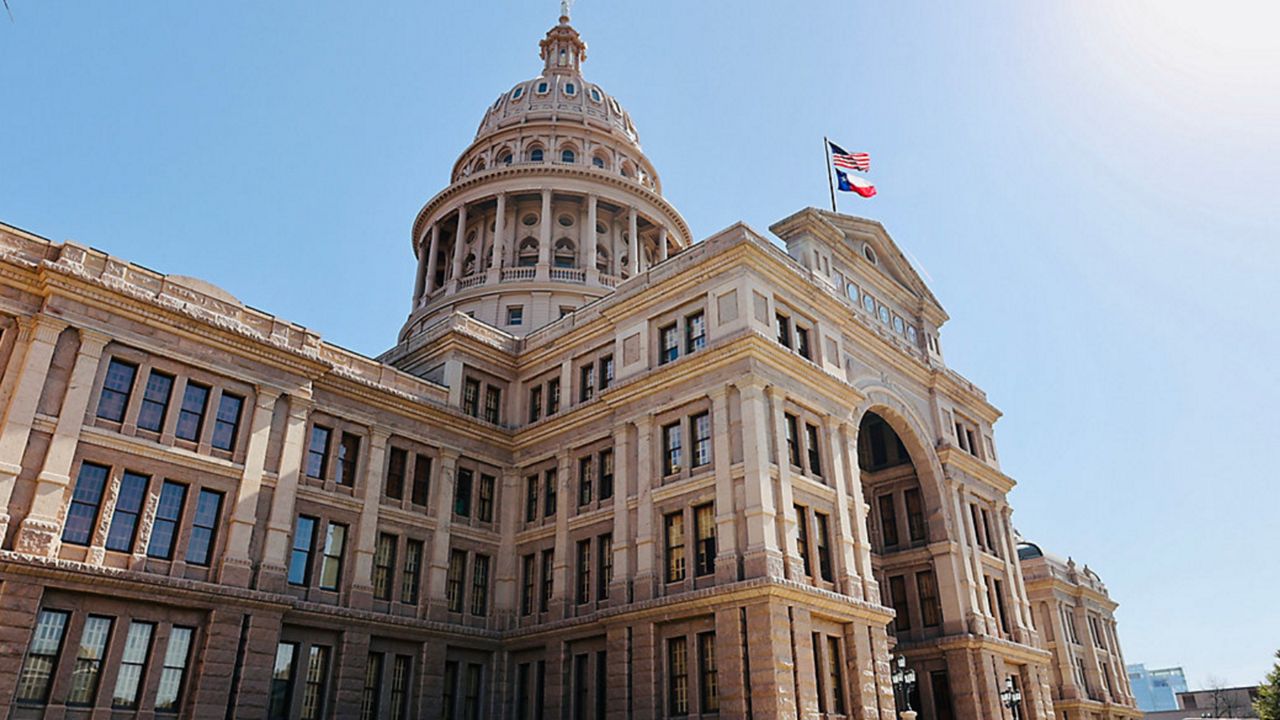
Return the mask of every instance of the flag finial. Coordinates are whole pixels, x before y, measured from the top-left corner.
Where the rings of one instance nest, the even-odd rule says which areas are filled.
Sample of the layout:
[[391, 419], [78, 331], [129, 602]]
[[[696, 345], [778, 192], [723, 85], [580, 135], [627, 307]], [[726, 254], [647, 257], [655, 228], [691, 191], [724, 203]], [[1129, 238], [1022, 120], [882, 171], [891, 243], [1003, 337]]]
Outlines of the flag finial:
[[570, 11], [572, 3], [572, 0], [561, 0], [560, 5], [560, 21], [567, 23], [570, 19]]

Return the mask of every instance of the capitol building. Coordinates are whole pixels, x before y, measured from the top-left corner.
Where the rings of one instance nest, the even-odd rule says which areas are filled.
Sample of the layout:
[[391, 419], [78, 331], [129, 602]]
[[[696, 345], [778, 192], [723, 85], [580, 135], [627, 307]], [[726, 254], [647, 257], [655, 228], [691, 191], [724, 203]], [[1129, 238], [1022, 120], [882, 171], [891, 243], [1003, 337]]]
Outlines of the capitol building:
[[375, 359], [356, 354], [193, 277], [161, 274], [98, 250], [0, 225], [0, 697], [9, 718], [481, 719], [836, 718], [891, 720], [909, 707], [927, 720], [1104, 720], [1139, 717], [1123, 668], [1111, 602], [1098, 576], [1017, 537], [993, 427], [1001, 412], [943, 359], [944, 310], [880, 222], [809, 208], [777, 221], [766, 236], [741, 223], [699, 239], [667, 198], [626, 108], [582, 73], [588, 47], [564, 15], [539, 43], [540, 74], [498, 94], [451, 170], [449, 185], [422, 205], [408, 237], [416, 268], [407, 317], [394, 345]]

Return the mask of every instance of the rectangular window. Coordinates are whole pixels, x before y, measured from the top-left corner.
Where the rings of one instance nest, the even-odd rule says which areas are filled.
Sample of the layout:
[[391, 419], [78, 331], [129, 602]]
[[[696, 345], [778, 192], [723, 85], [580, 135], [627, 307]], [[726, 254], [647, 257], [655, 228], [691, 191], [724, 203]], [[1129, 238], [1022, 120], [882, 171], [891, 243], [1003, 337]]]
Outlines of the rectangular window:
[[823, 670], [824, 666], [822, 660], [822, 634], [813, 631], [811, 638], [811, 644], [817, 689], [817, 701], [819, 713], [825, 715], [829, 709], [829, 699], [827, 693], [829, 681], [824, 675]]
[[357, 472], [360, 446], [360, 437], [351, 433], [342, 432], [338, 450], [337, 473], [335, 479], [336, 484], [350, 487], [354, 486]]
[[695, 576], [705, 576], [714, 574], [715, 570], [716, 542], [716, 532], [714, 505], [710, 503], [693, 507], [696, 535], [695, 558]]
[[987, 550], [994, 555], [999, 555], [997, 548], [997, 543], [991, 529], [990, 514], [985, 507], [981, 509], [981, 515], [984, 533], [984, 539]]
[[1010, 633], [1010, 628], [1006, 609], [1005, 596], [1003, 590], [1003, 583], [998, 579], [993, 579], [993, 584], [997, 610], [1002, 631], [1006, 634]]
[[401, 602], [407, 604], [417, 604], [419, 593], [421, 571], [424, 549], [424, 543], [419, 540], [410, 539], [406, 541], [404, 565], [401, 580]]
[[408, 695], [410, 684], [412, 668], [412, 657], [408, 655], [396, 655], [394, 660], [390, 693], [390, 718], [397, 720], [404, 718], [406, 709], [409, 703]]
[[806, 508], [797, 504], [795, 507], [797, 526], [797, 548], [801, 561], [804, 575], [808, 576], [812, 575], [809, 547], [808, 512]]
[[89, 545], [96, 527], [99, 509], [110, 470], [104, 466], [84, 462], [81, 466], [66, 517], [62, 539], [63, 543], [78, 545]]
[[167, 560], [172, 558], [173, 549], [178, 533], [178, 527], [184, 510], [187, 486], [166, 480], [163, 483], [147, 551], [149, 557]]
[[700, 682], [701, 708], [702, 713], [714, 713], [719, 711], [717, 667], [715, 653], [715, 632], [705, 632], [697, 635], [698, 658]]
[[389, 451], [387, 474], [384, 485], [384, 493], [388, 498], [398, 500], [403, 499], [405, 479], [407, 468], [407, 451], [401, 448], [391, 447]]
[[523, 306], [507, 306], [507, 320], [506, 324], [510, 326], [519, 326], [523, 324]]
[[677, 582], [685, 579], [684, 525], [684, 519], [682, 511], [666, 515], [664, 519], [664, 531], [666, 555], [666, 582]]
[[392, 582], [394, 574], [396, 548], [398, 539], [395, 535], [383, 533], [379, 534], [375, 552], [372, 582], [374, 599], [390, 601], [392, 593]]
[[201, 434], [210, 388], [193, 382], [188, 382], [185, 389], [175, 430], [175, 436], [180, 439], [194, 442], [198, 442]]
[[776, 322], [776, 336], [778, 343], [785, 347], [792, 348], [791, 329], [791, 324], [789, 318], [781, 314], [776, 314], [775, 318]]
[[196, 509], [193, 518], [186, 559], [189, 564], [200, 566], [209, 566], [216, 543], [223, 493], [202, 489], [198, 492]]
[[174, 382], [174, 376], [152, 370], [149, 374], [138, 416], [137, 423], [138, 428], [158, 433], [162, 431], [165, 420]]
[[531, 553], [522, 557], [521, 615], [528, 615], [532, 613], [533, 609], [533, 603], [536, 578], [535, 556]]
[[321, 645], [310, 645], [306, 675], [304, 681], [302, 704], [300, 716], [301, 720], [317, 720], [322, 717], [326, 699], [326, 688], [329, 669], [329, 647]]
[[691, 463], [692, 467], [701, 467], [707, 465], [711, 462], [711, 455], [712, 443], [709, 413], [701, 413], [691, 417], [690, 421], [693, 437], [693, 443]]
[[911, 627], [911, 620], [904, 576], [899, 575], [889, 577], [891, 602], [896, 613], [895, 624], [895, 630], [901, 632], [909, 631]]
[[481, 683], [482, 677], [482, 666], [474, 663], [468, 663], [466, 670], [463, 699], [462, 717], [466, 720], [479, 720]]
[[531, 696], [530, 663], [520, 663], [516, 668], [515, 691], [515, 720], [528, 720], [535, 710]]
[[597, 597], [602, 600], [608, 599], [610, 586], [613, 578], [613, 564], [612, 535], [609, 533], [599, 536], [597, 548], [598, 579]]
[[795, 415], [788, 414], [784, 414], [786, 434], [786, 439], [789, 462], [793, 467], [801, 468], [801, 453], [798, 434], [798, 421]]
[[536, 422], [542, 417], [542, 387], [539, 385], [529, 389], [529, 413], [528, 415], [530, 423]]
[[269, 720], [286, 720], [290, 717], [295, 660], [298, 646], [294, 643], [280, 642], [278, 646], [273, 668], [268, 715]]
[[501, 395], [501, 390], [493, 386], [486, 386], [484, 410], [484, 419], [493, 424], [500, 424]]
[[446, 661], [444, 666], [442, 696], [442, 720], [456, 720], [455, 700], [458, 680], [458, 663], [454, 661]]
[[416, 454], [411, 492], [411, 502], [416, 505], [426, 506], [429, 500], [430, 480], [432, 468], [432, 460], [428, 455]]
[[814, 512], [815, 526], [815, 536], [818, 562], [820, 577], [825, 581], [830, 582], [834, 581], [830, 543], [828, 516], [822, 513]]
[[463, 550], [453, 549], [450, 554], [446, 580], [446, 598], [448, 610], [457, 613], [461, 613], [463, 609], [463, 583], [464, 579], [467, 553]]
[[171, 628], [162, 665], [161, 674], [155, 702], [155, 712], [176, 713], [180, 710], [180, 702], [185, 682], [185, 674], [189, 658], [194, 629], [175, 625]]
[[610, 387], [614, 379], [614, 361], [612, 355], [608, 355], [601, 358], [599, 362], [599, 377], [600, 389], [603, 390]]
[[491, 475], [481, 474], [477, 494], [477, 520], [484, 522], [493, 522], [493, 508], [495, 485], [495, 477]]
[[589, 655], [585, 654], [576, 654], [573, 659], [573, 690], [574, 694], [573, 709], [574, 720], [586, 720], [588, 713], [589, 686], [587, 682], [588, 664]]
[[579, 506], [587, 505], [592, 501], [593, 487], [593, 478], [592, 457], [589, 455], [579, 459], [578, 502]]
[[607, 659], [606, 650], [596, 651], [595, 657], [596, 661], [595, 668], [595, 718], [602, 720], [607, 717]]
[[470, 517], [473, 487], [473, 472], [466, 468], [458, 468], [456, 474], [456, 479], [454, 491], [454, 513], [460, 516]]
[[288, 572], [288, 581], [290, 585], [303, 586], [310, 584], [311, 572], [311, 556], [314, 551], [317, 519], [309, 516], [299, 515], [296, 522]]
[[378, 720], [381, 701], [384, 658], [383, 653], [369, 652], [367, 660], [364, 675], [361, 712], [360, 716], [361, 720]]
[[614, 458], [612, 449], [601, 450], [598, 456], [599, 490], [599, 495], [601, 500], [612, 498], [614, 491]]
[[664, 426], [662, 430], [663, 476], [675, 474], [681, 471], [682, 461], [682, 430], [680, 421]]
[[548, 517], [554, 515], [557, 511], [558, 482], [555, 468], [544, 471], [544, 516]]
[[659, 359], [659, 365], [668, 363], [678, 358], [679, 354], [679, 335], [677, 325], [674, 323], [659, 329], [660, 350]]
[[819, 428], [811, 424], [806, 424], [805, 428], [806, 432], [806, 444], [807, 458], [809, 465], [809, 472], [816, 476], [821, 477], [822, 475]]
[[806, 359], [811, 359], [811, 352], [809, 340], [809, 331], [805, 328], [797, 325], [795, 329], [796, 341], [796, 350], [799, 355]]
[[542, 551], [541, 562], [541, 579], [542, 583], [539, 607], [540, 612], [547, 612], [553, 591], [553, 569], [554, 551], [551, 549], [546, 549]]
[[332, 429], [318, 425], [313, 425], [308, 448], [306, 471], [307, 476], [318, 479], [324, 479], [329, 457], [329, 449]]
[[76, 654], [66, 701], [69, 706], [82, 706], [93, 705], [97, 692], [103, 656], [113, 625], [113, 618], [95, 615], [89, 615], [85, 620], [78, 650]]
[[557, 377], [546, 381], [547, 392], [546, 415], [553, 415], [559, 411], [560, 399], [560, 381]]
[[699, 312], [686, 317], [686, 353], [693, 353], [706, 347], [706, 325], [704, 313]]
[[687, 652], [687, 642], [685, 637], [668, 638], [668, 672], [669, 676], [668, 693], [669, 713], [673, 716], [686, 716], [689, 710]]
[[916, 579], [921, 611], [923, 627], [934, 627], [939, 625], [941, 621], [938, 591], [935, 576], [931, 570], [916, 573]]
[[147, 493], [150, 477], [129, 471], [125, 471], [121, 480], [115, 507], [105, 546], [109, 550], [128, 553], [132, 551], [139, 519]]
[[878, 501], [883, 546], [892, 547], [899, 544], [898, 528], [896, 516], [896, 511], [893, 494], [879, 496]]
[[211, 447], [226, 451], [233, 451], [235, 446], [244, 402], [244, 397], [224, 392], [220, 398], [217, 412], [215, 416], [215, 423], [211, 441]]
[[463, 396], [462, 400], [463, 410], [466, 414], [474, 417], [478, 415], [479, 410], [480, 382], [473, 378], [466, 378], [464, 381]]
[[927, 535], [922, 506], [920, 491], [914, 487], [904, 491], [904, 498], [907, 514], [909, 538], [912, 543], [922, 542], [926, 540]]
[[534, 522], [537, 518], [537, 513], [539, 494], [538, 479], [538, 474], [526, 476], [526, 522]]
[[115, 687], [112, 697], [112, 709], [134, 709], [138, 707], [139, 693], [150, 655], [151, 643], [156, 624], [148, 622], [134, 621], [130, 623], [117, 674]]
[[136, 375], [137, 369], [136, 365], [114, 358], [109, 363], [101, 392], [97, 414], [99, 418], [115, 422], [122, 422], [126, 411]]
[[843, 678], [845, 674], [842, 668], [840, 639], [836, 637], [827, 637], [828, 649], [827, 655], [829, 680], [833, 695], [833, 709], [835, 714], [842, 715], [846, 713]]
[[476, 554], [473, 559], [471, 607], [471, 614], [477, 616], [487, 616], [488, 606], [487, 601], [488, 597], [490, 557], [486, 555]]
[[19, 673], [15, 698], [16, 702], [42, 704], [46, 702], [70, 613], [62, 610], [41, 610], [22, 668]]
[[579, 402], [587, 402], [593, 398], [595, 390], [595, 367], [594, 363], [589, 363], [580, 368], [579, 389]]
[[576, 589], [576, 604], [584, 604], [590, 601], [591, 577], [591, 540], [578, 541], [576, 547], [576, 574], [577, 578]]
[[323, 590], [338, 591], [341, 580], [345, 543], [348, 529], [346, 525], [330, 522], [327, 527], [320, 572], [319, 588]]

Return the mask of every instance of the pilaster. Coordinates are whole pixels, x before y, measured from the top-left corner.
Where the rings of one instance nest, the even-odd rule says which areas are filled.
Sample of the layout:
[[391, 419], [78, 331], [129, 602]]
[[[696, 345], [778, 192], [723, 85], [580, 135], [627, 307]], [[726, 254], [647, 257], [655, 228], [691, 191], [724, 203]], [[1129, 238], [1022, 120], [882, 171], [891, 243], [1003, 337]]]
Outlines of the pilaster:
[[769, 422], [763, 388], [758, 382], [747, 381], [737, 384], [741, 398], [744, 465], [745, 506], [743, 516], [747, 531], [747, 544], [743, 559], [745, 577], [785, 577], [783, 553], [778, 545], [775, 507], [768, 452]]
[[378, 535], [378, 521], [381, 502], [381, 478], [389, 437], [389, 431], [375, 427], [370, 430], [369, 449], [356, 495], [361, 505], [355, 549], [354, 575], [351, 590], [351, 607], [366, 609], [372, 606], [372, 570]]
[[447, 615], [446, 585], [451, 542], [451, 530], [458, 452], [443, 448], [440, 452], [440, 467], [435, 484], [433, 511], [436, 521], [436, 529], [432, 539], [427, 579], [428, 618], [441, 619]]
[[637, 429], [636, 477], [638, 501], [636, 528], [636, 568], [633, 595], [635, 601], [643, 601], [654, 597], [659, 576], [659, 569], [655, 568], [656, 552], [654, 505], [652, 495], [654, 474], [652, 470], [653, 454], [652, 438], [653, 432], [653, 416], [647, 413], [633, 421]]
[[713, 445], [712, 449], [715, 481], [716, 537], [717, 554], [715, 560], [715, 576], [718, 583], [734, 582], [739, 579], [739, 569], [737, 539], [737, 513], [735, 509], [734, 492], [731, 469], [730, 429], [727, 391], [724, 386], [717, 386], [709, 392], [712, 404]]
[[220, 568], [220, 583], [246, 588], [252, 580], [252, 561], [250, 554], [252, 535], [257, 522], [257, 511], [274, 408], [280, 393], [272, 389], [260, 387], [256, 391], [255, 402], [251, 417], [243, 471], [229, 521], [226, 554]]
[[279, 469], [268, 520], [267, 534], [263, 549], [263, 558], [259, 568], [257, 588], [275, 593], [285, 588], [290, 535], [293, 529], [297, 488], [301, 477], [307, 419], [312, 406], [309, 395], [289, 394], [288, 399], [289, 405], [281, 451]]

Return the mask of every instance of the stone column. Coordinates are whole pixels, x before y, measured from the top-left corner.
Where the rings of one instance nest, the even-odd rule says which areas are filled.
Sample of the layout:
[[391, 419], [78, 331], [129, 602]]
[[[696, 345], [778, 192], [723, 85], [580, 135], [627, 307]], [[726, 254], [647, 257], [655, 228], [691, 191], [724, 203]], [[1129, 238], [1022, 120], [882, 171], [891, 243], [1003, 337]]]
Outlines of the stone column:
[[849, 504], [846, 490], [845, 461], [847, 446], [840, 441], [842, 425], [839, 421], [829, 416], [824, 416], [823, 422], [826, 450], [830, 465], [830, 481], [836, 492], [834, 519], [835, 524], [834, 555], [839, 562], [836, 571], [837, 587], [839, 591], [859, 599], [863, 597], [860, 574], [856, 564], [854, 532], [849, 515]]
[[49, 316], [39, 315], [33, 318], [17, 318], [18, 336], [4, 375], [4, 383], [12, 388], [9, 402], [0, 425], [0, 543], [4, 540], [10, 521], [8, 513], [9, 503], [18, 477], [32, 427], [36, 408], [49, 370], [53, 352], [59, 335], [66, 326], [65, 322]]
[[417, 254], [417, 261], [412, 309], [417, 307], [426, 289], [426, 280], [428, 260], [428, 249], [425, 237], [420, 239], [416, 244]]
[[450, 552], [451, 525], [458, 453], [452, 449], [442, 448], [440, 452], [440, 470], [436, 475], [433, 510], [436, 520], [436, 529], [432, 538], [427, 578], [428, 618], [440, 620], [447, 616], [446, 584]]
[[257, 521], [256, 517], [274, 408], [280, 393], [273, 389], [260, 387], [256, 389], [255, 405], [250, 421], [250, 428], [241, 480], [237, 490], [228, 525], [228, 537], [225, 557], [221, 566], [220, 579], [221, 583], [246, 588], [252, 579], [252, 560], [250, 553], [252, 534]]
[[787, 606], [779, 602], [766, 602], [747, 607], [748, 625], [748, 649], [751, 686], [764, 690], [751, 701], [756, 718], [799, 718], [796, 694], [796, 659], [792, 651], [791, 625]]
[[[985, 574], [982, 569], [977, 542], [977, 531], [963, 491], [957, 487], [955, 491], [960, 512], [959, 520], [965, 534], [959, 548], [967, 577], [972, 572], [972, 587], [974, 593], [972, 611], [976, 622], [980, 627], [970, 627], [969, 631], [984, 634], [996, 634], [996, 621], [989, 600]], [[948, 477], [947, 486], [952, 486], [955, 482]]]
[[717, 386], [709, 392], [712, 403], [711, 419], [713, 432], [713, 467], [715, 478], [716, 538], [717, 552], [715, 560], [715, 574], [718, 583], [734, 582], [739, 578], [736, 521], [737, 515], [734, 504], [734, 491], [731, 472], [730, 422], [727, 398], [727, 389], [723, 386]]
[[853, 541], [854, 568], [858, 576], [859, 591], [849, 590], [850, 594], [872, 602], [879, 602], [878, 584], [875, 579], [871, 557], [872, 546], [869, 535], [867, 517], [870, 508], [865, 502], [860, 470], [857, 457], [858, 427], [849, 421], [842, 421], [840, 425], [839, 445], [841, 462], [848, 470], [844, 486], [847, 492], [847, 499], [840, 512], [846, 515]]
[[741, 400], [743, 437], [745, 506], [743, 515], [747, 531], [747, 544], [743, 558], [745, 578], [784, 577], [783, 553], [778, 546], [775, 506], [768, 453], [769, 420], [763, 389], [757, 382], [748, 381], [738, 384]]
[[465, 249], [465, 235], [467, 220], [467, 208], [465, 202], [460, 205], [458, 212], [458, 222], [455, 235], [452, 259], [451, 278], [456, 292], [456, 284], [462, 277], [463, 262]]
[[1096, 695], [1100, 698], [1109, 701], [1110, 699], [1105, 682], [1101, 676], [1101, 669], [1091, 627], [1088, 621], [1088, 610], [1083, 604], [1077, 604], [1072, 609], [1077, 629], [1082, 641], [1085, 657], [1085, 674], [1090, 688], [1096, 691]]
[[515, 626], [515, 619], [518, 615], [517, 595], [519, 563], [515, 548], [515, 535], [521, 519], [521, 477], [517, 469], [509, 468], [503, 470], [498, 498], [500, 543], [496, 564], [494, 591], [494, 610], [498, 628], [505, 629]]
[[1027, 644], [1034, 644], [1029, 634], [1034, 633], [1034, 622], [1031, 604], [1027, 595], [1020, 562], [1019, 563], [1011, 518], [1012, 511], [1010, 506], [1003, 503], [999, 510], [998, 516], [1002, 527], [1005, 552], [1008, 559], [1009, 574], [1008, 583], [1014, 598], [1015, 605], [1019, 608], [1020, 623], [1028, 635], [1021, 641]]
[[639, 273], [640, 263], [640, 248], [638, 234], [638, 221], [636, 207], [631, 207], [629, 210], [628, 221], [629, 243], [628, 251], [630, 276], [633, 277]]
[[435, 278], [437, 273], [437, 258], [439, 239], [439, 224], [436, 223], [431, 226], [430, 233], [430, 240], [427, 261], [427, 266], [425, 286], [425, 293], [430, 294], [436, 290]]
[[106, 334], [83, 328], [79, 328], [80, 343], [54, 430], [36, 485], [30, 511], [22, 523], [14, 546], [16, 550], [46, 557], [56, 557], [65, 516], [63, 507], [67, 489], [71, 483], [70, 472], [103, 350], [110, 339]]
[[312, 404], [309, 396], [290, 394], [289, 407], [281, 450], [279, 467], [267, 527], [267, 534], [263, 549], [263, 559], [259, 570], [258, 589], [273, 592], [281, 591], [285, 586], [290, 545], [289, 539], [293, 529], [297, 488], [301, 476], [307, 420]]
[[629, 561], [630, 537], [630, 515], [628, 507], [630, 492], [630, 424], [624, 422], [618, 424], [614, 432], [614, 491], [613, 578], [610, 588], [611, 605], [621, 605], [630, 602], [628, 588], [631, 575]]
[[548, 189], [542, 189], [541, 196], [540, 229], [538, 263], [538, 273], [546, 276], [552, 255], [551, 251], [552, 237], [552, 191]]
[[810, 578], [805, 574], [798, 547], [797, 519], [794, 507], [787, 441], [787, 431], [785, 417], [785, 398], [781, 390], [775, 386], [769, 386], [767, 392], [771, 405], [777, 457], [777, 467], [779, 482], [778, 512], [781, 517], [782, 538], [786, 575], [788, 579], [806, 581]]
[[642, 601], [654, 597], [661, 570], [655, 568], [656, 548], [654, 506], [652, 495], [653, 476], [652, 467], [653, 446], [652, 442], [653, 424], [653, 415], [643, 415], [635, 421], [637, 432], [637, 454], [636, 471], [637, 493], [639, 497], [636, 526], [636, 568], [634, 584], [634, 601]]
[[666, 226], [659, 227], [658, 242], [659, 246], [658, 248], [659, 254], [658, 256], [659, 262], [665, 261], [669, 258], [668, 243], [668, 234]]
[[589, 277], [597, 273], [598, 251], [597, 247], [596, 230], [598, 206], [598, 197], [591, 193], [588, 197], [586, 226], [582, 235], [582, 241], [585, 245], [586, 271]]
[[498, 193], [497, 198], [497, 203], [494, 223], [493, 260], [490, 270], [496, 274], [492, 281], [501, 280], [501, 270], [506, 264], [507, 245], [506, 234], [506, 193]]
[[356, 489], [356, 499], [361, 503], [361, 511], [358, 523], [358, 535], [356, 539], [354, 571], [350, 604], [353, 608], [366, 609], [372, 607], [372, 571], [378, 536], [378, 522], [382, 484], [381, 478], [390, 432], [380, 428], [370, 428], [369, 447], [361, 480]]

